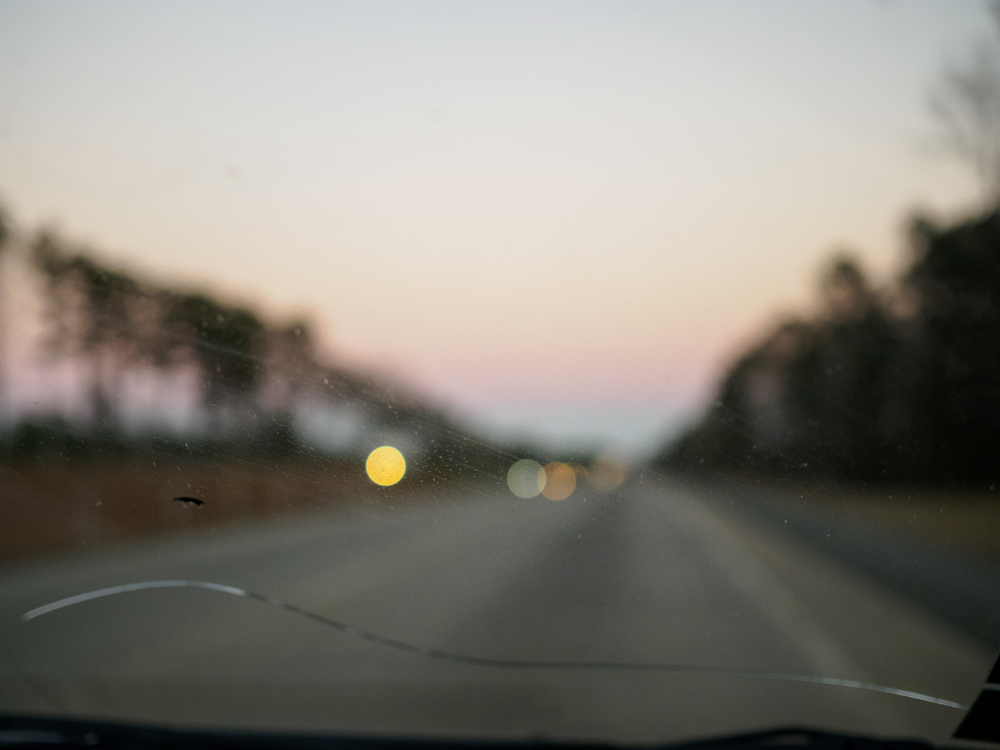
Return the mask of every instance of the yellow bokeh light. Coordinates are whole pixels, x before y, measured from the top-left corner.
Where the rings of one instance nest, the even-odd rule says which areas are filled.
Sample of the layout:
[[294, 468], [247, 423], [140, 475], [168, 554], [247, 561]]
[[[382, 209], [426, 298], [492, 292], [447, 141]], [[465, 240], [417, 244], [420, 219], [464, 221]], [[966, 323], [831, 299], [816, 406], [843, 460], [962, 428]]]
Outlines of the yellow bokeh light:
[[405, 460], [401, 452], [392, 446], [382, 446], [372, 451], [367, 458], [366, 469], [369, 478], [375, 483], [382, 486], [388, 486], [396, 484], [403, 478], [406, 468]]
[[530, 459], [523, 459], [514, 463], [508, 472], [507, 479], [508, 485], [512, 493], [521, 498], [527, 499], [535, 497], [542, 492], [546, 481], [545, 471], [540, 464]]
[[542, 492], [543, 496], [550, 500], [557, 501], [568, 498], [576, 488], [576, 473], [572, 467], [564, 463], [558, 462], [551, 462], [544, 467], [546, 479]]

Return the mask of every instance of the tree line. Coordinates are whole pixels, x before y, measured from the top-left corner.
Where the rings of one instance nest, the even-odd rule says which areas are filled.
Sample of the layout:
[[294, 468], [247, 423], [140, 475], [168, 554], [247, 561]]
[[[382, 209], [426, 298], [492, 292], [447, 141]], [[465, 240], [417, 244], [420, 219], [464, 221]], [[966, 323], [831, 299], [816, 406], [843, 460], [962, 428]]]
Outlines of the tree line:
[[910, 260], [897, 282], [887, 289], [874, 290], [856, 259], [844, 253], [830, 259], [820, 278], [821, 313], [811, 317], [789, 316], [736, 359], [702, 418], [662, 453], [660, 466], [691, 473], [746, 472], [772, 475], [822, 477], [850, 481], [992, 486], [1000, 477], [1000, 210], [995, 209], [950, 225], [940, 225], [923, 216], [912, 220], [909, 233]]
[[[40, 231], [21, 243], [27, 267], [39, 282], [44, 310], [44, 354], [49, 361], [72, 361], [84, 382], [85, 418], [72, 420], [57, 414], [27, 417], [8, 427], [0, 441], [0, 453], [23, 456], [60, 454], [87, 457], [97, 452], [126, 454], [151, 447], [205, 456], [262, 455], [272, 457], [301, 455], [354, 457], [381, 435], [395, 436], [413, 447], [411, 456], [424, 465], [452, 473], [507, 460], [502, 450], [455, 423], [447, 414], [398, 381], [356, 370], [323, 352], [309, 320], [272, 321], [251, 306], [230, 303], [202, 290], [178, 288], [116, 268], [49, 231]], [[149, 378], [187, 376], [183, 387], [195, 395], [199, 419], [179, 432], [153, 423], [137, 435], [126, 419], [127, 381], [139, 374]], [[324, 412], [350, 422], [357, 435], [336, 448], [311, 435], [301, 417]], [[0, 220], [0, 252], [11, 247], [9, 222]]]

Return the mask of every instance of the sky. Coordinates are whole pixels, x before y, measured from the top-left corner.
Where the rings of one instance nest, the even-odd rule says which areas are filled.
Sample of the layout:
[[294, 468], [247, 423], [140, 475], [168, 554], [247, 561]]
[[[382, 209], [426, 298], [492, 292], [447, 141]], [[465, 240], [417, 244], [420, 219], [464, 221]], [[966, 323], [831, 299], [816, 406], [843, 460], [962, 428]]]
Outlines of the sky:
[[781, 313], [809, 303], [818, 267], [834, 248], [856, 249], [876, 280], [888, 281], [904, 256], [903, 226], [914, 208], [954, 216], [976, 202], [976, 185], [961, 164], [945, 155], [927, 100], [936, 80], [991, 31], [983, 1], [870, 0], [631, 2], [281, 2], [72, 3], [4, 0], [0, 4], [0, 201], [26, 231], [46, 224], [128, 269], [182, 283], [211, 287], [233, 300], [252, 302], [282, 318], [307, 313], [316, 320], [332, 357], [393, 373], [495, 434], [545, 439], [555, 445], [602, 444], [633, 455], [652, 448], [702, 407], [728, 362]]

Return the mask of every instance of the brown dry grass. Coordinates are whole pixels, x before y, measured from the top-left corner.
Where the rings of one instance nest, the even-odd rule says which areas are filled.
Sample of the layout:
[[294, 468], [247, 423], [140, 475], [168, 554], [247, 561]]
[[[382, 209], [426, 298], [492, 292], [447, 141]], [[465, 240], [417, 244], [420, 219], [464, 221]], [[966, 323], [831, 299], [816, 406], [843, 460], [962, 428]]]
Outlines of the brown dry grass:
[[[364, 474], [363, 464], [315, 461], [244, 461], [234, 460], [216, 462], [129, 460], [104, 463], [42, 462], [0, 465], [0, 512], [3, 517], [0, 562], [62, 550], [97, 547], [130, 538], [200, 527], [214, 528], [243, 519], [336, 508], [373, 497], [384, 502], [405, 497], [425, 480], [415, 473], [394, 488], [374, 488]], [[172, 501], [176, 496], [193, 496], [205, 501], [202, 507], [192, 507]]]
[[928, 541], [940, 547], [1000, 560], [1000, 491], [986, 492], [967, 492], [920, 488], [906, 488], [867, 490], [853, 490], [841, 488], [806, 486], [792, 488], [785, 485], [776, 502], [789, 504], [802, 509], [833, 513], [863, 521], [869, 525], [903, 532]]

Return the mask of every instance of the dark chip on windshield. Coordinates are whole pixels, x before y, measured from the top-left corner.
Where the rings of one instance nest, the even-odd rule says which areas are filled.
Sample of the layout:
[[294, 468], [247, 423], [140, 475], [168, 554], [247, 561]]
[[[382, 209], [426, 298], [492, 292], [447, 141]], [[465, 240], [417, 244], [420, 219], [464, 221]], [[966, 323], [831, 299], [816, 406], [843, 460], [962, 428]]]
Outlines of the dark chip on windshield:
[[181, 496], [173, 498], [173, 502], [177, 503], [181, 503], [185, 505], [192, 506], [200, 506], [204, 505], [204, 501], [197, 498], [185, 496]]

